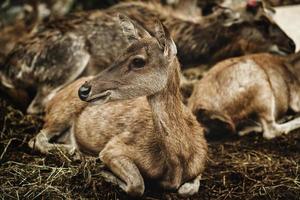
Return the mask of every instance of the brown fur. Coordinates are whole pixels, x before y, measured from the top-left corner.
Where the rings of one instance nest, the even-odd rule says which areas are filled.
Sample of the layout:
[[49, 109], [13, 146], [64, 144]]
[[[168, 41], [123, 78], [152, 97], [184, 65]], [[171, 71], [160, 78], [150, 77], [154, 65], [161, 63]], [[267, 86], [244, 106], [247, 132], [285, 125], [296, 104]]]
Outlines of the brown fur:
[[[278, 56], [267, 54], [259, 54], [229, 59], [219, 63], [210, 70], [203, 79], [200, 80], [196, 85], [193, 93], [189, 100], [188, 105], [194, 114], [198, 115], [198, 120], [203, 122], [207, 118], [222, 121], [229, 126], [232, 131], [236, 130], [242, 135], [251, 131], [246, 130], [258, 130], [263, 131], [263, 136], [269, 139], [291, 131], [299, 127], [298, 118], [280, 125], [276, 121], [285, 116], [289, 109], [295, 112], [300, 112], [300, 104], [299, 53], [286, 57]], [[206, 120], [208, 128], [212, 125], [209, 120]]]
[[[176, 55], [176, 48], [168, 33], [159, 22], [154, 28], [155, 38], [141, 28], [137, 34], [136, 26], [124, 16], [120, 16], [121, 24], [127, 37], [131, 44], [117, 60], [115, 64], [93, 78], [86, 78], [78, 80], [59, 92], [49, 103], [47, 109], [46, 122], [44, 127], [34, 140], [30, 141], [29, 146], [45, 153], [56, 147], [62, 148], [72, 153], [75, 148], [87, 154], [98, 155], [114, 174], [107, 172], [103, 174], [107, 179], [116, 183], [129, 194], [135, 196], [141, 196], [144, 191], [144, 178], [156, 180], [163, 188], [170, 190], [177, 190], [180, 195], [192, 195], [198, 191], [200, 177], [206, 161], [207, 147], [202, 128], [192, 114], [182, 103], [179, 88], [179, 76], [180, 70]], [[70, 144], [50, 144], [49, 140], [56, 135], [62, 135], [68, 128], [70, 136]], [[138, 58], [144, 59], [145, 63], [141, 68], [135, 68], [133, 60]], [[91, 103], [80, 102], [76, 95], [78, 90], [81, 99]]]

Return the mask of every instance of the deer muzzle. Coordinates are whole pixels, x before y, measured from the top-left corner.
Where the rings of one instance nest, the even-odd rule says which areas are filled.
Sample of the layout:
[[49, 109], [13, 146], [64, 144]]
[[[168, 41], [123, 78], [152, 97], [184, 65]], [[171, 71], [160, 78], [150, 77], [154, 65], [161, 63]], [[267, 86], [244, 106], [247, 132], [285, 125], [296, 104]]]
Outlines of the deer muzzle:
[[[110, 99], [109, 98], [112, 93], [113, 88], [109, 87], [105, 87], [109, 85], [105, 84], [101, 84], [97, 87], [96, 85], [94, 89], [92, 86], [92, 84], [90, 84], [87, 82], [86, 82], [79, 88], [78, 93], [79, 98], [83, 101], [89, 102], [93, 102], [100, 101], [105, 102]], [[101, 87], [102, 86], [104, 87]]]

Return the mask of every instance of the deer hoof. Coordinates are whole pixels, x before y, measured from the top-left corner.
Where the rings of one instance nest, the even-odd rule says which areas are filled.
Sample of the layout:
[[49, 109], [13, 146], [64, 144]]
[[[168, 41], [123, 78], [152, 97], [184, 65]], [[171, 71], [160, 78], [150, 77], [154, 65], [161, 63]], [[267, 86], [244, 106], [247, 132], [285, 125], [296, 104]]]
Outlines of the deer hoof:
[[137, 197], [141, 197], [144, 194], [145, 188], [144, 184], [131, 184], [133, 185], [128, 185], [126, 189], [126, 193], [127, 193], [131, 196]]
[[178, 193], [180, 196], [185, 197], [191, 196], [197, 193], [199, 189], [200, 184], [198, 182], [198, 184], [193, 182], [189, 183], [191, 182], [187, 182], [185, 183], [179, 188]]

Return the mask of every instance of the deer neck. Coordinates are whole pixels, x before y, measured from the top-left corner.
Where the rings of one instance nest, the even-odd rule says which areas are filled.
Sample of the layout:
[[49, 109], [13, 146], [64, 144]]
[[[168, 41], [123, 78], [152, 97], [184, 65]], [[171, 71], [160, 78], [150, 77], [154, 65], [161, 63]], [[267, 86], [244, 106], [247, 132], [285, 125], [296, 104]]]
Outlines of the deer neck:
[[178, 130], [182, 130], [183, 127], [186, 127], [185, 124], [184, 118], [186, 114], [184, 111], [184, 106], [181, 100], [181, 96], [179, 88], [179, 64], [176, 58], [172, 64], [177, 65], [174, 69], [169, 75], [168, 81], [166, 87], [161, 91], [152, 95], [148, 96], [147, 95], [147, 99], [151, 108], [155, 132], [160, 135], [158, 136], [164, 137], [169, 135], [180, 134]]

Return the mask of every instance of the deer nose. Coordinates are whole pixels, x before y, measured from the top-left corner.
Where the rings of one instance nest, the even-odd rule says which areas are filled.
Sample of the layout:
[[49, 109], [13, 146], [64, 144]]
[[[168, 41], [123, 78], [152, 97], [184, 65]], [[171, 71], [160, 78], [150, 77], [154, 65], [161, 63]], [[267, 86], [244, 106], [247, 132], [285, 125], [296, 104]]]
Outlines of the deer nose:
[[292, 53], [294, 52], [296, 48], [296, 43], [295, 45], [294, 41], [290, 40], [289, 43], [289, 45], [291, 49]]
[[78, 92], [79, 98], [84, 101], [88, 98], [91, 91], [91, 86], [86, 84], [84, 84], [79, 88]]

